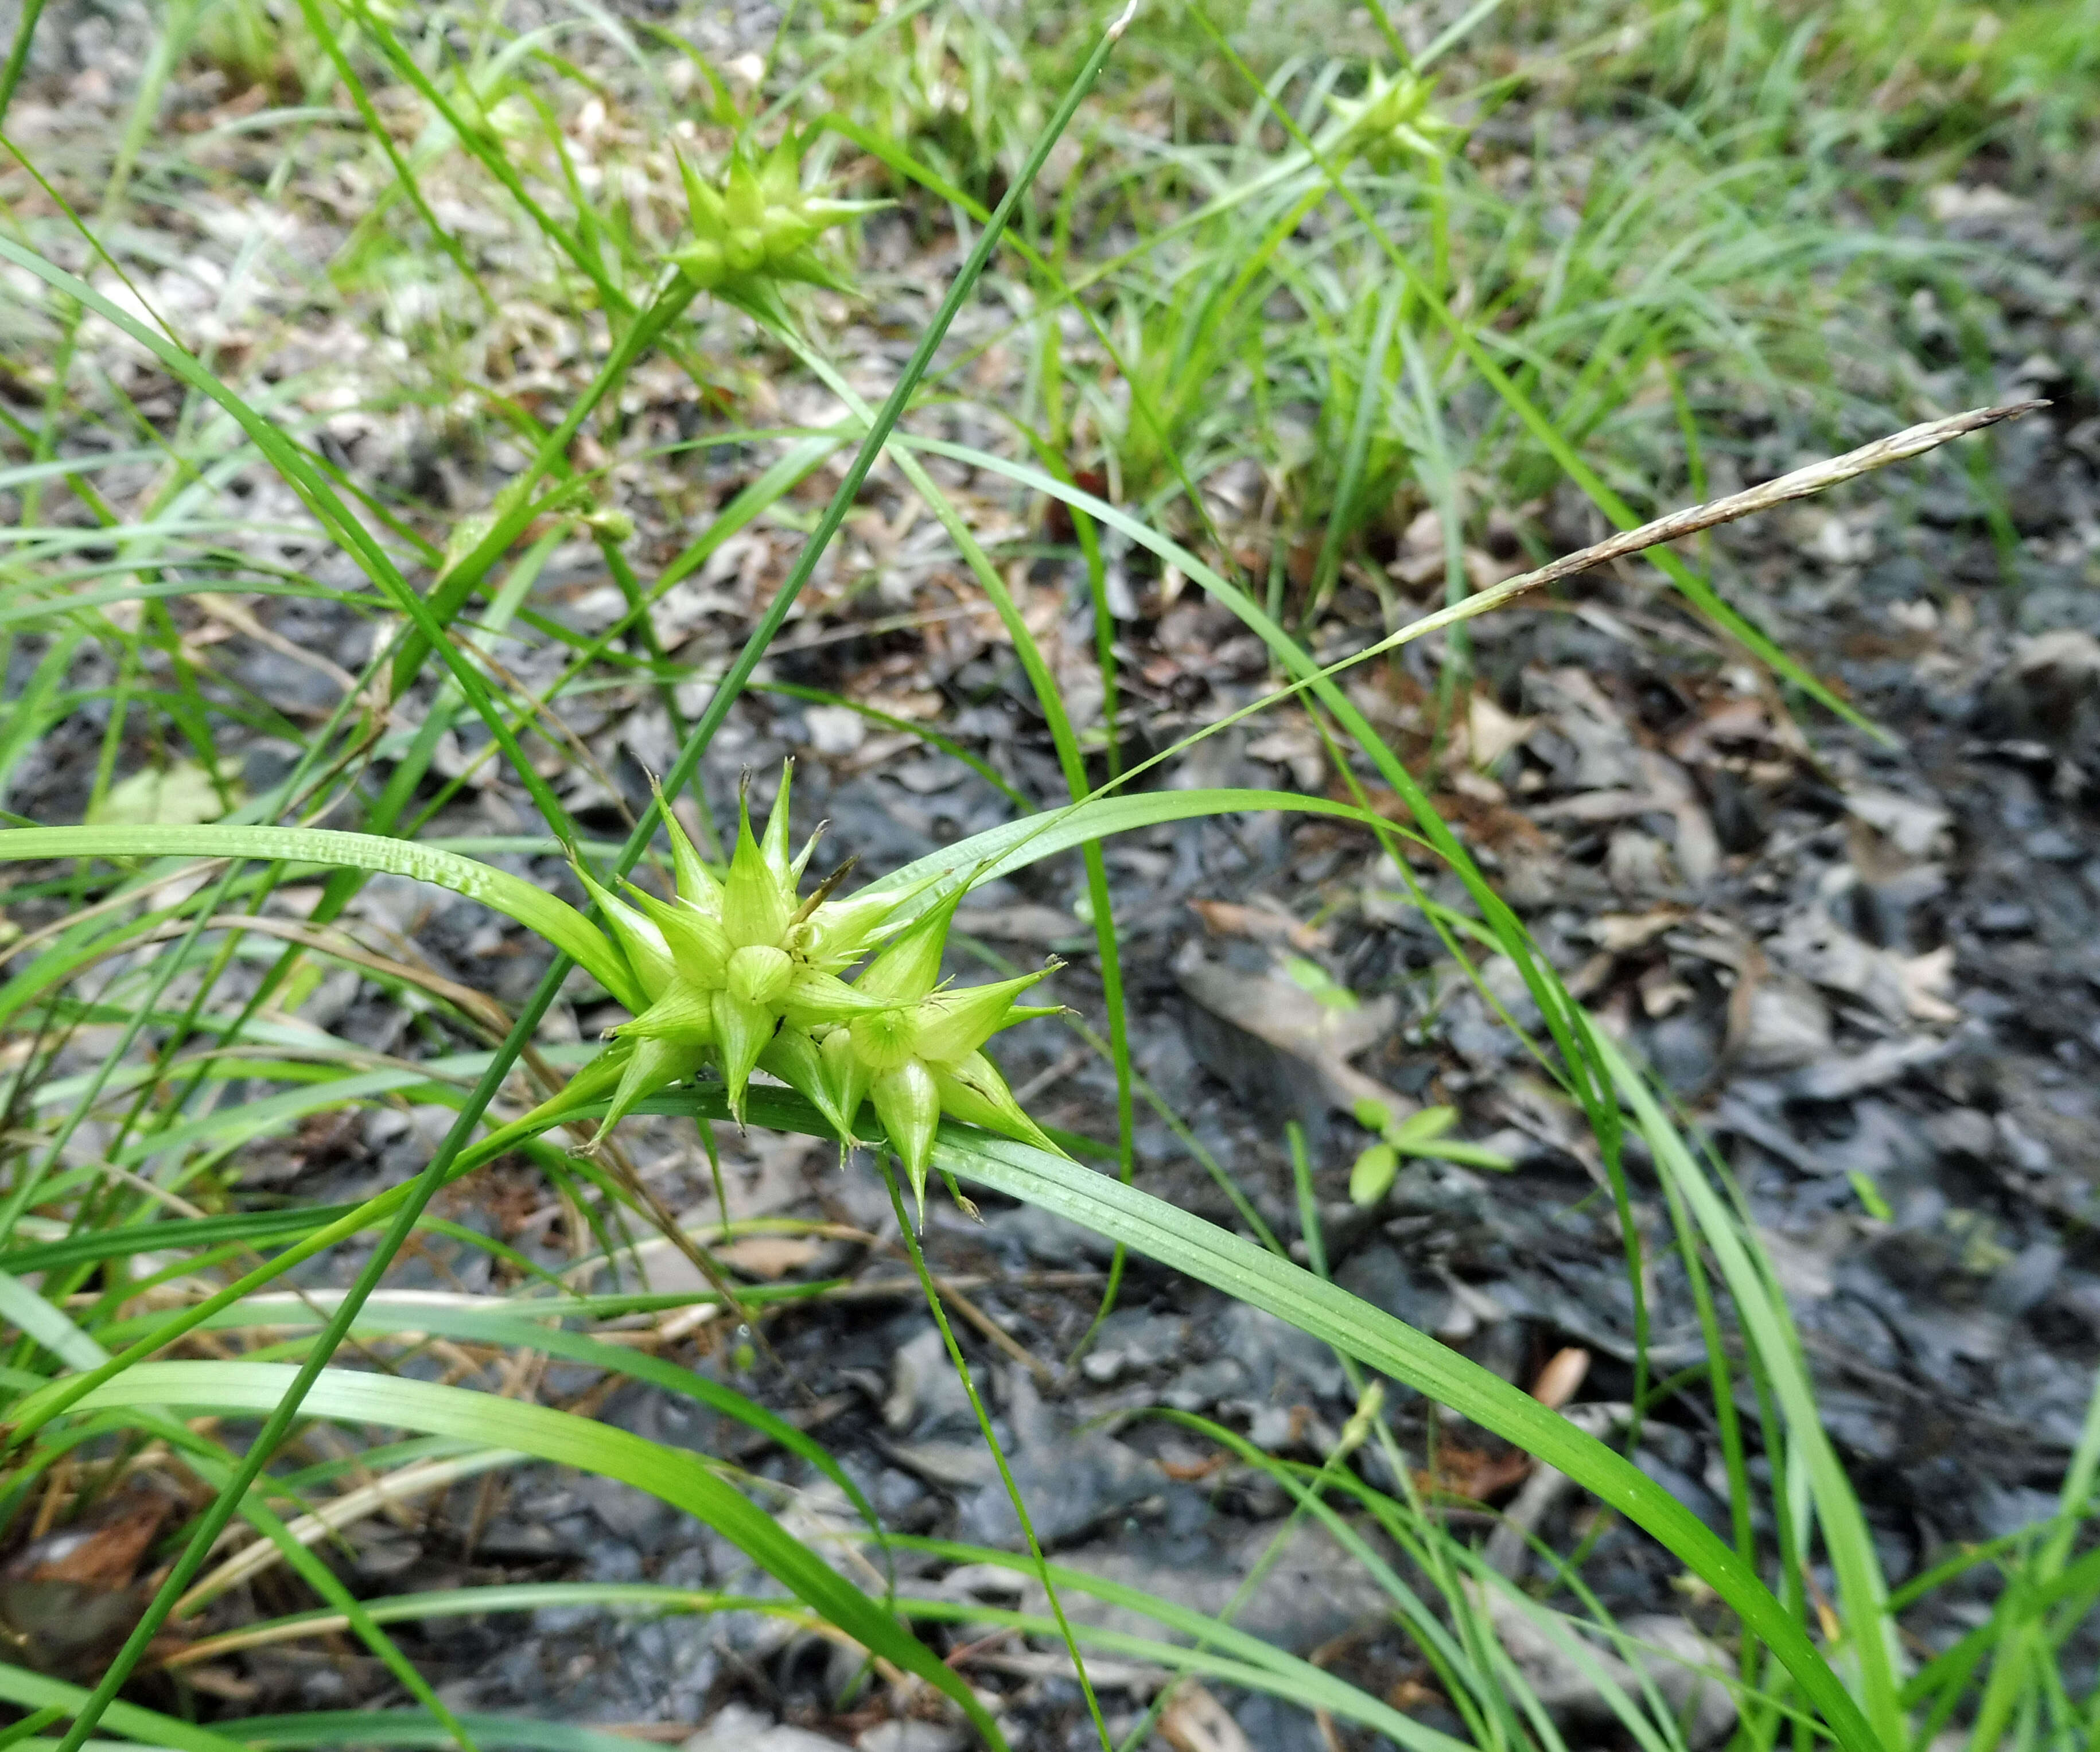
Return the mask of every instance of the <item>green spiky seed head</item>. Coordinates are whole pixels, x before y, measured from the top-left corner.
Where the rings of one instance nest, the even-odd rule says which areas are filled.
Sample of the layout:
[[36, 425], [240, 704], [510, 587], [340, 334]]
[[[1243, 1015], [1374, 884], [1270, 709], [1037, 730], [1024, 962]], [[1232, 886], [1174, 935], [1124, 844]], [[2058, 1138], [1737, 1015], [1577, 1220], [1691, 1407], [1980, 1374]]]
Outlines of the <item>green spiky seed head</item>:
[[[1054, 968], [974, 987], [941, 984], [942, 952], [964, 885], [939, 875], [917, 887], [833, 898], [844, 866], [803, 899], [798, 892], [815, 840], [790, 857], [790, 772], [786, 770], [762, 834], [753, 831], [746, 788], [740, 794], [735, 850], [726, 872], [709, 867], [657, 797], [670, 844], [676, 885], [668, 898], [631, 883], [616, 895], [579, 868], [578, 876], [605, 920], [628, 975], [617, 994], [635, 1013], [613, 1029], [607, 1053], [580, 1075], [580, 1091], [613, 1098], [608, 1126], [655, 1091], [711, 1067], [726, 1088], [731, 1114], [742, 1123], [751, 1079], [761, 1070], [804, 1094], [845, 1146], [851, 1145], [869, 1102], [921, 1202], [937, 1129], [943, 1115], [1043, 1148], [1057, 1147], [1021, 1108], [982, 1048], [999, 1030], [1053, 1010], [1017, 1001]], [[947, 884], [941, 898], [906, 923], [897, 918], [933, 883]]]
[[668, 254], [672, 261], [698, 290], [754, 290], [768, 280], [796, 280], [849, 289], [818, 257], [811, 246], [825, 231], [888, 203], [832, 200], [806, 193], [800, 183], [803, 140], [791, 135], [759, 160], [745, 148], [738, 148], [718, 181], [708, 179], [681, 152], [675, 153], [689, 213], [690, 237]]
[[1390, 170], [1408, 161], [1427, 162], [1441, 158], [1458, 127], [1431, 108], [1436, 82], [1404, 70], [1392, 75], [1374, 74], [1361, 96], [1354, 99], [1331, 96], [1328, 100], [1337, 121], [1327, 143], [1345, 153], [1361, 157], [1375, 170]]

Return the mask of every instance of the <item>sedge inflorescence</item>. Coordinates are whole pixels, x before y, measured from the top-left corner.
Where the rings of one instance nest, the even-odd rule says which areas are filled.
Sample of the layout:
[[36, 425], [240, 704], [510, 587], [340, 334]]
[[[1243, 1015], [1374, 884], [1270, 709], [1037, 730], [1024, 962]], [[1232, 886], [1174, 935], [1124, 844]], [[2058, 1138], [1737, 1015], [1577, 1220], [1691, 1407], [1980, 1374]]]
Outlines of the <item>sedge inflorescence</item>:
[[1363, 158], [1375, 170], [1391, 170], [1412, 162], [1433, 161], [1444, 155], [1458, 130], [1432, 107], [1436, 82], [1402, 69], [1392, 74], [1374, 73], [1364, 91], [1355, 99], [1333, 95], [1327, 99], [1335, 120], [1321, 143], [1328, 149]]
[[691, 236], [669, 257], [692, 284], [704, 292], [771, 280], [799, 280], [843, 289], [837, 276], [824, 266], [812, 246], [823, 232], [858, 214], [875, 210], [888, 203], [837, 201], [805, 192], [801, 185], [800, 143], [792, 135], [762, 157], [739, 145], [718, 184], [706, 179], [681, 155], [677, 159], [688, 201]]
[[579, 871], [631, 973], [637, 1013], [609, 1031], [614, 1044], [584, 1075], [592, 1090], [611, 1089], [607, 1130], [648, 1095], [713, 1067], [726, 1087], [730, 1110], [740, 1125], [752, 1073], [763, 1071], [805, 1096], [849, 1148], [868, 1105], [904, 1167], [921, 1207], [937, 1126], [944, 1114], [1049, 1150], [1057, 1147], [1024, 1111], [983, 1048], [995, 1033], [1030, 1017], [1058, 1013], [1018, 1001], [1056, 966], [995, 983], [959, 988], [941, 982], [941, 960], [962, 885], [913, 918], [898, 916], [920, 889], [835, 898], [847, 865], [800, 896], [818, 836], [791, 857], [788, 836], [789, 765], [761, 836], [753, 835], [747, 797], [740, 794], [736, 846], [724, 876], [708, 867], [667, 807], [661, 812], [672, 849], [676, 894], [667, 902], [630, 883], [615, 895]]

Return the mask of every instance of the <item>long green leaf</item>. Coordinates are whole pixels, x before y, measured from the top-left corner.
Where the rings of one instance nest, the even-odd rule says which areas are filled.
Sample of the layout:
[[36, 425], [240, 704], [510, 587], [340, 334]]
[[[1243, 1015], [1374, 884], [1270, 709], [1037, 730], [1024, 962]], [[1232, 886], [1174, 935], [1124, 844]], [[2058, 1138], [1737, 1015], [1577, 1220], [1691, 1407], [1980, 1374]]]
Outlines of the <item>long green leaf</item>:
[[0, 831], [0, 859], [179, 856], [280, 860], [397, 875], [434, 884], [488, 905], [532, 930], [586, 969], [630, 1009], [643, 1002], [623, 959], [606, 936], [576, 910], [533, 883], [483, 863], [417, 843], [335, 830], [257, 826], [209, 825], [195, 827], [58, 827]]
[[[982, 1728], [990, 1719], [960, 1677], [871, 1600], [695, 1457], [603, 1423], [547, 1407], [446, 1385], [330, 1368], [316, 1377], [304, 1401], [307, 1413], [351, 1423], [448, 1436], [520, 1451], [633, 1485], [707, 1523], [827, 1619], [869, 1649], [924, 1679], [960, 1705]], [[278, 1405], [298, 1371], [289, 1364], [147, 1361], [135, 1365], [83, 1396], [76, 1408], [82, 1410], [204, 1406], [218, 1413], [268, 1412]]]
[[1599, 1048], [1656, 1158], [1657, 1171], [1669, 1176], [1692, 1207], [1703, 1238], [1719, 1266], [1738, 1313], [1785, 1414], [1794, 1451], [1806, 1464], [1847, 1630], [1847, 1646], [1855, 1653], [1869, 1713], [1883, 1737], [1895, 1741], [1904, 1734], [1895, 1645], [1895, 1627], [1874, 1541], [1859, 1499], [1822, 1425], [1798, 1333], [1781, 1299], [1771, 1294], [1734, 1219], [1656, 1099], [1617, 1046], [1599, 1032]]
[[[1715, 1588], [1793, 1673], [1847, 1752], [1889, 1752], [1827, 1662], [1751, 1569], [1683, 1506], [1621, 1455], [1501, 1378], [1329, 1282], [1180, 1208], [1070, 1160], [964, 1127], [948, 1123], [940, 1132], [934, 1163], [964, 1178], [1069, 1219], [1272, 1314], [1452, 1408], [1555, 1467], [1630, 1517]], [[772, 1091], [753, 1092], [748, 1117], [760, 1124], [825, 1134], [823, 1122], [805, 1102]], [[643, 1104], [651, 1110], [717, 1119], [727, 1113], [719, 1093], [697, 1089]]]
[[[136, 1705], [119, 1701], [109, 1705], [105, 1717], [110, 1727], [147, 1746], [178, 1749], [176, 1752], [251, 1752], [244, 1741]], [[0, 1699], [33, 1710], [55, 1706], [70, 1712], [85, 1701], [89, 1694], [82, 1688], [10, 1664], [0, 1663]]]

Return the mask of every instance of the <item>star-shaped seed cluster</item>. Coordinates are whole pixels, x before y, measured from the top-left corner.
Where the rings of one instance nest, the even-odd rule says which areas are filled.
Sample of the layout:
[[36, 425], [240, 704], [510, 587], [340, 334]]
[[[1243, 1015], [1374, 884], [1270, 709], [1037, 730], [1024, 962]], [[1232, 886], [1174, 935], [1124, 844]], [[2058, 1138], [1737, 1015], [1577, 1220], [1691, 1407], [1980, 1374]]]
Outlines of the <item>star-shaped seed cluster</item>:
[[942, 1114], [1050, 1150], [1057, 1147], [1027, 1114], [982, 1048], [995, 1033], [1028, 1018], [1058, 1013], [1018, 1001], [1055, 967], [990, 984], [957, 988], [941, 982], [942, 955], [963, 884], [913, 917], [903, 911], [929, 886], [835, 898], [849, 863], [799, 895], [818, 836], [791, 857], [788, 840], [789, 766], [761, 838], [753, 834], [747, 798], [740, 795], [736, 847], [724, 876], [709, 867], [668, 808], [661, 811], [673, 851], [675, 894], [668, 902], [629, 882], [615, 895], [578, 870], [646, 1004], [610, 1031], [614, 1044], [583, 1074], [592, 1090], [611, 1089], [607, 1130], [648, 1095], [713, 1067], [726, 1086], [730, 1111], [740, 1124], [753, 1071], [765, 1071], [809, 1098], [847, 1147], [860, 1142], [855, 1128], [870, 1103], [921, 1205], [936, 1129]]

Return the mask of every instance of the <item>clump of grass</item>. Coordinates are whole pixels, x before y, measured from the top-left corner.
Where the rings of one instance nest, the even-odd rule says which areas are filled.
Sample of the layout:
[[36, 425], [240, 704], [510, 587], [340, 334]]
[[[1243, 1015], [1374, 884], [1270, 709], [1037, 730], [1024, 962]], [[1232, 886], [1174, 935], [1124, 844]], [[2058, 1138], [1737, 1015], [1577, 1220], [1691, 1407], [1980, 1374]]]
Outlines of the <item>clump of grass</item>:
[[[136, 171], [135, 197], [172, 198], [183, 164], [137, 124], [78, 230], [77, 172], [53, 178], [51, 200], [0, 254], [26, 278], [15, 341], [44, 395], [30, 417], [10, 415], [17, 515], [0, 612], [34, 660], [0, 735], [0, 778], [104, 708], [78, 827], [17, 825], [0, 837], [29, 899], [56, 915], [15, 947], [0, 1019], [16, 1051], [0, 1197], [0, 1313], [15, 1332], [0, 1512], [24, 1525], [94, 1499], [146, 1454], [195, 1480], [208, 1505], [121, 1651], [84, 1688], [0, 1660], [0, 1693], [26, 1713], [7, 1733], [65, 1725], [64, 1752], [104, 1730], [219, 1752], [228, 1737], [121, 1701], [161, 1628], [280, 1560], [311, 1591], [317, 1609], [243, 1626], [186, 1651], [191, 1662], [346, 1630], [386, 1666], [437, 1735], [469, 1746], [502, 1727], [448, 1709], [393, 1639], [390, 1626], [554, 1605], [756, 1611], [825, 1624], [945, 1697], [990, 1745], [995, 1714], [914, 1627], [982, 1622], [1265, 1692], [1414, 1748], [1451, 1745], [1372, 1689], [1208, 1617], [1026, 1555], [903, 1539], [886, 1529], [846, 1470], [793, 1424], [700, 1372], [605, 1338], [604, 1326], [664, 1300], [576, 1293], [523, 1270], [504, 1292], [439, 1303], [390, 1291], [388, 1272], [443, 1187], [514, 1151], [587, 1214], [609, 1253], [629, 1220], [677, 1225], [592, 1128], [624, 1112], [842, 1136], [857, 1130], [928, 1172], [1039, 1203], [1334, 1345], [1358, 1393], [1358, 1415], [1318, 1465], [1291, 1465], [1192, 1422], [1189, 1428], [1262, 1471], [1330, 1533], [1390, 1599], [1397, 1631], [1476, 1745], [1522, 1748], [1561, 1742], [1506, 1648], [1519, 1620], [1598, 1675], [1609, 1713], [1643, 1745], [1674, 1747], [1684, 1733], [1623, 1633], [1555, 1553], [1570, 1610], [1549, 1610], [1425, 1501], [1381, 1413], [1374, 1371], [1427, 1393], [1573, 1478], [1640, 1525], [1714, 1591], [1736, 1623], [1738, 1745], [1820, 1730], [1855, 1752], [1921, 1744], [1956, 1719], [1976, 1745], [2089, 1741], [2091, 1703], [2068, 1696], [2057, 1663], [2100, 1588], [2085, 1547], [2100, 1436], [2090, 1419], [2054, 1520], [1890, 1593], [1851, 1480], [1824, 1433], [1798, 1339], [1734, 1189], [1566, 990], [1412, 774], [1294, 632], [1314, 629], [1425, 501], [1442, 519], [1450, 563], [1443, 610], [1405, 620], [1360, 660], [1498, 607], [1548, 575], [1474, 594], [1460, 536], [1491, 505], [1544, 492], [1564, 474], [1622, 526], [1669, 487], [1659, 436], [1704, 421], [1688, 354], [1711, 381], [1758, 375], [1792, 385], [1784, 290], [1829, 261], [1828, 236], [1768, 244], [1758, 194], [1784, 185], [1780, 141], [1700, 138], [1601, 164], [1577, 222], [1549, 247], [1554, 192], [1501, 187], [1458, 148], [1507, 95], [1480, 73], [1425, 82], [1458, 37], [1411, 64], [1331, 60], [1144, 99], [1143, 129], [1084, 108], [1115, 34], [1042, 46], [970, 13], [904, 8], [805, 39], [779, 95], [877, 153], [898, 189], [931, 191], [970, 240], [880, 408], [829, 354], [822, 310], [781, 276], [827, 280], [778, 131], [715, 70], [652, 117], [693, 124], [676, 148], [614, 137], [607, 82], [572, 58], [571, 38], [636, 45], [597, 9], [523, 36], [471, 8], [303, 5], [308, 102], [366, 125], [348, 162], [370, 179], [345, 251], [346, 289], [386, 265], [433, 346], [416, 394], [489, 412], [515, 463], [487, 504], [443, 516], [351, 478], [319, 386], [244, 375], [62, 259], [139, 267], [103, 223]], [[1594, 1433], [1343, 1291], [1329, 1280], [1308, 1168], [1299, 1267], [1258, 1220], [1229, 1233], [1132, 1183], [1134, 1101], [1103, 837], [1207, 814], [1318, 812], [1397, 848], [1375, 812], [1290, 792], [1141, 791], [1110, 734], [1091, 744], [967, 509], [926, 464], [959, 461], [1065, 506], [1088, 564], [1112, 729], [1114, 617], [1107, 602], [1105, 537], [1228, 608], [1348, 754], [1347, 772], [1375, 774], [1469, 895], [1470, 911], [1420, 903], [1453, 944], [1489, 947], [1520, 969], [1544, 1020], [1529, 1045], [1595, 1128], [1625, 1219], [1622, 1136], [1638, 1133], [1653, 1165], [1706, 1341], [1706, 1388], [1732, 1482], [1732, 1540], [1721, 1540]], [[862, 891], [889, 917], [937, 923], [970, 883], [1079, 847], [1085, 858], [1118, 1082], [1120, 1177], [1068, 1160], [979, 1089], [932, 1116], [776, 1063], [801, 1094], [750, 1082], [777, 967], [707, 986], [721, 1078], [594, 1075], [541, 1026], [599, 988], [649, 1013], [617, 883], [666, 827], [660, 805], [613, 847], [594, 842], [549, 781], [577, 757], [559, 713], [610, 677], [643, 679], [677, 730], [664, 792], [682, 797], [880, 461], [942, 524], [1036, 693], [1068, 796]], [[576, 1466], [655, 1494], [742, 1549], [792, 1597], [733, 1597], [642, 1584], [479, 1587], [386, 1601], [357, 1600], [312, 1549], [332, 1529], [328, 1480], [286, 1470], [282, 1440], [301, 1418], [371, 1426], [445, 1445], [395, 1450], [378, 1479], [398, 1494], [520, 1463]], [[415, 1335], [558, 1357], [705, 1402], [837, 1485], [857, 1519], [836, 1530], [947, 1560], [1022, 1566], [1046, 1607], [1006, 1613], [862, 1587], [768, 1513], [765, 1486], [685, 1452], [571, 1413], [459, 1385], [416, 1382], [347, 1361], [390, 1360]], [[646, 368], [681, 373], [701, 405], [761, 348], [823, 384], [845, 411], [826, 430], [723, 426], [721, 443], [779, 446], [755, 479], [660, 564], [638, 560], [629, 483], [646, 478], [650, 442], [622, 424], [623, 394]], [[450, 1108], [444, 1140], [406, 1185], [338, 1211], [252, 1206], [239, 1195], [237, 1153], [301, 1118], [379, 1099]], [[510, 1008], [334, 932], [360, 885], [387, 872], [449, 888], [510, 915], [545, 942], [552, 964]], [[651, 611], [734, 536], [849, 456], [806, 540], [735, 658], [704, 674], [666, 655]], [[1032, 405], [1008, 408], [1028, 459], [933, 438], [902, 424], [952, 323], [1001, 268], [1030, 351]], [[603, 930], [537, 885], [429, 842], [443, 748], [461, 728], [528, 819], [589, 872]], [[267, 595], [342, 604], [385, 631], [359, 672], [295, 650], [333, 697], [302, 719], [212, 667], [196, 616], [243, 631]], [[364, 1053], [302, 1023], [331, 967], [414, 1003], [444, 1048], [417, 1059]], [[601, 338], [566, 398], [478, 377], [470, 342], [524, 346], [505, 299], [528, 282], [550, 321]], [[1927, 1585], [1995, 1564], [2008, 1579], [1996, 1612], [1956, 1647], [1907, 1671], [1900, 1615]], [[1215, 527], [1205, 483], [1247, 461], [1274, 487], [1266, 567], [1238, 569]], [[550, 556], [586, 542], [624, 606], [585, 638], [537, 595]], [[1235, 42], [1196, 15], [1144, 45], [1156, 64], [1243, 67]], [[366, 1264], [339, 1293], [285, 1290], [306, 1262], [377, 1236]], [[245, 789], [218, 740], [236, 723], [293, 752]], [[386, 1714], [272, 1725], [286, 1744], [398, 1733]], [[739, 832], [725, 879], [763, 875], [778, 892], [788, 854]], [[116, 331], [137, 369], [75, 382], [83, 341]], [[262, 55], [245, 0], [203, 47], [230, 64]], [[1065, 1609], [1083, 1596], [1135, 1610], [1158, 1636], [1107, 1631]], [[663, 834], [688, 900], [719, 878], [682, 836]], [[287, 116], [265, 187], [280, 192], [312, 115]], [[126, 791], [117, 768], [139, 746], [183, 781]], [[1080, 117], [1079, 154], [1053, 198], [1038, 184], [1057, 140]], [[1726, 629], [1745, 632], [1708, 583], [1673, 560], [1687, 594]], [[181, 1421], [183, 1409], [260, 1421], [245, 1445]], [[1606, 553], [1635, 553], [1702, 527], [1696, 515], [1625, 536]], [[507, 638], [546, 660], [536, 691], [501, 654]], [[172, 18], [155, 63], [164, 82], [190, 46]], [[472, 201], [504, 217], [502, 252], [466, 223]], [[1943, 427], [1847, 465], [1855, 471], [1918, 452]], [[242, 1520], [254, 1542], [206, 1571], [222, 1534]], [[1121, 223], [1136, 237], [1105, 262], [1082, 246]], [[1394, 1141], [1429, 1154], [1462, 1148], [1426, 1127]], [[1727, 514], [1844, 476], [1833, 466]], [[1812, 1600], [1802, 1579], [1819, 1556], [1836, 1579]], [[1408, 1560], [1403, 1570], [1359, 1529], [1363, 1518]], [[126, 441], [83, 452], [83, 424]]]

